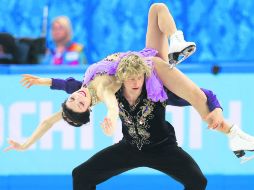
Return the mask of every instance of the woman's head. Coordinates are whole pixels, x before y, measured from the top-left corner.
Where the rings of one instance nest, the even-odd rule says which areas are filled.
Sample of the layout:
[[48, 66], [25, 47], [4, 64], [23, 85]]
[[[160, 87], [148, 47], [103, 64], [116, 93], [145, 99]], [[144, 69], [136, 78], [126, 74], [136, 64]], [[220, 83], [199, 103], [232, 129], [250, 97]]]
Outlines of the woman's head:
[[85, 124], [90, 121], [90, 112], [91, 98], [90, 93], [89, 93], [87, 88], [81, 88], [81, 89], [75, 92], [62, 104], [62, 108], [63, 112], [62, 113], [63, 119], [71, 125], [76, 126], [80, 126], [83, 124]]
[[52, 37], [55, 42], [67, 42], [71, 40], [72, 36], [72, 28], [71, 23], [68, 17], [64, 16], [60, 16], [58, 17], [57, 17], [53, 20], [52, 25], [51, 31], [52, 33]]

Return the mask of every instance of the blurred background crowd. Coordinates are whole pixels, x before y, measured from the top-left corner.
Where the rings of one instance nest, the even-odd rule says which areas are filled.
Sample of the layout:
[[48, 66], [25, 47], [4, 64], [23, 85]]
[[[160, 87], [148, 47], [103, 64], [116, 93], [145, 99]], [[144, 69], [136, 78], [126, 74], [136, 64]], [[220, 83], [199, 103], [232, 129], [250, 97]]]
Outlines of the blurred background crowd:
[[254, 24], [254, 20], [251, 16], [254, 5], [254, 1], [248, 0], [243, 3], [238, 0], [222, 0], [220, 1], [208, 0], [205, 3], [201, 0], [184, 0], [180, 1], [176, 0], [171, 1], [167, 0], [158, 1], [152, 0], [139, 1], [135, 0], [86, 0], [64, 1], [56, 0], [52, 1], [46, 0], [41, 0], [37, 2], [30, 0], [21, 1], [15, 0], [1, 0], [0, 10], [1, 12], [0, 33], [0, 62], [11, 64], [39, 64], [64, 65], [90, 64], [99, 60], [111, 53], [122, 51], [135, 50], [139, 50], [143, 48], [145, 43], [145, 36], [147, 21], [147, 15], [150, 5], [155, 2], [162, 2], [167, 4], [175, 19], [179, 29], [183, 30], [187, 39], [197, 43], [197, 53], [187, 62], [204, 63], [211, 62], [217, 64], [241, 62], [252, 62], [254, 58], [251, 47], [254, 42], [254, 35], [252, 31]]

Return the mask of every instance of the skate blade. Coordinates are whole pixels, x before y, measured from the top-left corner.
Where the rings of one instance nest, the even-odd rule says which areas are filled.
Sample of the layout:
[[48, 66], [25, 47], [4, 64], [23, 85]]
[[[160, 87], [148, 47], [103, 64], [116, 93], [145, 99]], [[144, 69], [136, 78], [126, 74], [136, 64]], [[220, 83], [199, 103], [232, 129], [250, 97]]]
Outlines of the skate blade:
[[254, 159], [254, 155], [249, 157], [245, 156], [244, 156], [240, 158], [241, 160], [241, 162], [239, 163], [243, 164], [253, 159]]
[[193, 45], [186, 47], [182, 52], [178, 52], [174, 53], [168, 55], [169, 61], [170, 66], [171, 64], [171, 68], [175, 67], [178, 64], [182, 62], [190, 56], [196, 51], [196, 46], [194, 45]]
[[182, 53], [183, 55], [188, 57], [193, 54], [196, 50], [196, 46], [195, 45], [191, 45], [189, 46], [182, 51]]
[[253, 150], [240, 150], [236, 151], [233, 151], [236, 156], [241, 159], [240, 163], [243, 164], [253, 159], [254, 159], [254, 155], [252, 156], [246, 156], [246, 155], [245, 151], [249, 151], [253, 152]]

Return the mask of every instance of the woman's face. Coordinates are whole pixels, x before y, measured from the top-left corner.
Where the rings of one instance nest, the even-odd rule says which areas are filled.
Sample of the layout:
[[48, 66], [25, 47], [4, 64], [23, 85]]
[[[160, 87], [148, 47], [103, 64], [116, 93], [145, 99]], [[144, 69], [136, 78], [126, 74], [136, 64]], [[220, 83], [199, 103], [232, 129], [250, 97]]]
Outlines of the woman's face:
[[127, 92], [131, 94], [139, 95], [141, 93], [144, 82], [144, 78], [145, 78], [143, 74], [139, 76], [132, 76], [127, 79], [123, 82], [124, 87], [126, 91]]
[[59, 23], [58, 22], [54, 22], [52, 25], [52, 30], [51, 28], [52, 36], [53, 40], [57, 42], [64, 41], [68, 38], [68, 33], [66, 29]]
[[71, 94], [67, 100], [66, 105], [68, 108], [75, 112], [81, 113], [87, 111], [91, 104], [91, 97], [89, 93], [87, 88], [81, 88], [81, 89]]

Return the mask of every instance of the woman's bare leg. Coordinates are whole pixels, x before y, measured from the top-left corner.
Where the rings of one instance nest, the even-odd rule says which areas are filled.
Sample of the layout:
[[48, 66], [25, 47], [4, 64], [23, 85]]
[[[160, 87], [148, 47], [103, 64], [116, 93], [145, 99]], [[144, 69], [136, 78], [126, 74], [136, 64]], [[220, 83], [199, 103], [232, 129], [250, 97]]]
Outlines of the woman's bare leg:
[[[174, 93], [178, 96], [184, 99], [190, 103], [198, 112], [202, 118], [204, 120], [205, 120], [210, 112], [207, 103], [207, 98], [203, 91], [193, 82], [185, 75], [180, 71], [176, 68], [174, 68], [170, 69], [168, 64], [163, 60], [157, 57], [152, 58], [152, 59], [155, 64], [155, 68], [159, 77], [163, 83], [166, 88]], [[224, 133], [228, 133], [230, 130], [230, 126], [225, 123], [216, 129]], [[207, 125], [213, 125], [212, 121], [207, 120], [205, 121], [209, 124]]]
[[[168, 61], [168, 51], [169, 47], [168, 40], [169, 37], [176, 33], [177, 29], [173, 18], [166, 5], [162, 3], [154, 3], [150, 8], [148, 16], [148, 25], [146, 37], [146, 47], [151, 48], [158, 50], [159, 57], [160, 57], [165, 61], [160, 61], [160, 59], [154, 58], [155, 68], [157, 72], [165, 87], [190, 103], [199, 113], [204, 120], [209, 113], [209, 110], [207, 104], [207, 100], [206, 96], [203, 91], [188, 78], [182, 73], [177, 69], [170, 69], [169, 64], [165, 63]], [[230, 130], [226, 125], [222, 125], [226, 127], [221, 128], [222, 132], [226, 133]]]
[[148, 16], [148, 22], [146, 38], [146, 47], [156, 49], [158, 52], [158, 56], [162, 58], [164, 61], [168, 62], [168, 57], [169, 45], [168, 38], [172, 35], [177, 31], [176, 25], [173, 18], [168, 9], [167, 6], [162, 3], [154, 3], [150, 8]]
[[[149, 11], [148, 21], [148, 25], [146, 39], [146, 48], [152, 48], [158, 50], [158, 56], [161, 58], [152, 58], [155, 64], [155, 68], [157, 72], [165, 87], [180, 97], [186, 100], [198, 111], [202, 118], [202, 119], [206, 119], [209, 112], [207, 104], [207, 100], [206, 96], [203, 91], [188, 78], [176, 68], [171, 69], [168, 63], [168, 55], [169, 49], [168, 38], [175, 34], [177, 30], [175, 22], [168, 9], [164, 4], [158, 3], [152, 5]], [[231, 150], [235, 152], [238, 157], [242, 157], [242, 150], [252, 150], [254, 146], [254, 137], [247, 134], [234, 125], [230, 124], [224, 120], [223, 120], [216, 129], [224, 134], [228, 134]], [[209, 125], [214, 125], [213, 121], [206, 120]]]
[[[167, 6], [161, 3], [154, 3], [150, 8], [148, 18], [148, 25], [146, 39], [146, 47], [151, 48], [158, 50], [160, 58], [155, 58], [153, 59], [155, 63], [155, 68], [159, 76], [163, 83], [168, 89], [189, 102], [197, 109], [203, 119], [209, 112], [206, 102], [206, 97], [204, 93], [189, 79], [177, 69], [170, 69], [169, 64], [167, 64], [168, 58], [168, 47], [169, 49], [168, 41], [168, 37], [174, 34], [177, 30], [176, 25], [173, 18], [168, 9]], [[159, 59], [162, 58], [163, 60]]]
[[[174, 20], [170, 12], [165, 4], [161, 3], [154, 3], [150, 8], [148, 16], [148, 24], [146, 38], [146, 48], [152, 48], [158, 50], [158, 56], [164, 60], [168, 62], [173, 66], [179, 63], [184, 60], [188, 57], [195, 52], [196, 46], [194, 42], [186, 42], [183, 35], [182, 31], [178, 31]], [[170, 47], [169, 44], [168, 39], [170, 39]]]

